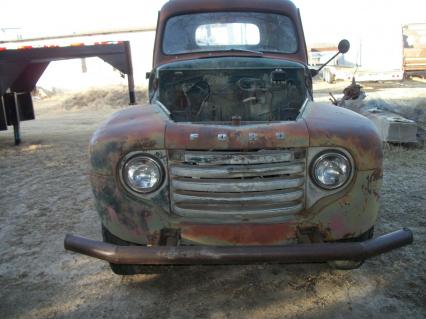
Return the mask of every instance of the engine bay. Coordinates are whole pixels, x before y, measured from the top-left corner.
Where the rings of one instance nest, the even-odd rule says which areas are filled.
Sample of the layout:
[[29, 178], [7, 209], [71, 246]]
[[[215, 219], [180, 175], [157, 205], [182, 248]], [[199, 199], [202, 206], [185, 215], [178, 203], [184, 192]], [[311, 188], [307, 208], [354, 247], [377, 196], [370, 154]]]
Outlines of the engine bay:
[[166, 67], [157, 71], [158, 83], [158, 91], [156, 97], [169, 111], [173, 120], [177, 122], [229, 122], [236, 118], [242, 121], [292, 121], [296, 119], [303, 104], [307, 97], [307, 91], [305, 83], [304, 69], [299, 67], [281, 67], [278, 62], [276, 66], [254, 65], [244, 67], [244, 63], [238, 63], [238, 57], [231, 64], [225, 66], [222, 60], [215, 69], [213, 63], [206, 68], [205, 60], [199, 65], [177, 65], [173, 67]]

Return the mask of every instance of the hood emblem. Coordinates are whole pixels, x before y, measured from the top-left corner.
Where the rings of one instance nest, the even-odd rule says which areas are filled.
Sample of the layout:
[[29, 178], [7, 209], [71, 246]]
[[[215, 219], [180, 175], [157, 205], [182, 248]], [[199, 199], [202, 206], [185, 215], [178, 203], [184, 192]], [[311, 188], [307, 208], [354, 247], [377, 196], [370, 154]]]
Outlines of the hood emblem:
[[217, 135], [218, 140], [221, 141], [226, 141], [228, 138], [227, 134], [221, 133]]
[[285, 138], [285, 133], [281, 132], [277, 132], [276, 135], [276, 139], [279, 140], [284, 140]]

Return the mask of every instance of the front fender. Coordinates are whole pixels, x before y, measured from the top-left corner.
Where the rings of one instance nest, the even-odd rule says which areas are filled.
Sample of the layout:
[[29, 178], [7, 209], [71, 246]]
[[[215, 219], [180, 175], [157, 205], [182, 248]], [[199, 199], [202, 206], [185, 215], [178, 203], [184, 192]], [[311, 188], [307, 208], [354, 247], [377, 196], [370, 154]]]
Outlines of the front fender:
[[370, 120], [359, 114], [349, 110], [329, 104], [309, 102], [302, 115], [307, 125], [310, 137], [310, 147], [338, 147], [345, 148], [352, 156], [358, 170], [362, 171], [382, 169], [383, 165], [383, 154], [382, 143], [376, 128]]
[[115, 176], [118, 163], [123, 156], [132, 151], [138, 151], [158, 149], [164, 149], [164, 140], [166, 123], [168, 119], [164, 113], [155, 105], [148, 104], [143, 106], [136, 106], [127, 108], [112, 115], [94, 134], [90, 142], [90, 153], [91, 173], [109, 176]]

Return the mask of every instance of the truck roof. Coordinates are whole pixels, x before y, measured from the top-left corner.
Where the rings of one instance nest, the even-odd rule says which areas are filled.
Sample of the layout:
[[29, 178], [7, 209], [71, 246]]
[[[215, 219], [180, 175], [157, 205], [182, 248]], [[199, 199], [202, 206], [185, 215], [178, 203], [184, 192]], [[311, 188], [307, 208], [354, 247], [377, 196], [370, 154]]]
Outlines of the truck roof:
[[209, 11], [207, 12], [216, 11], [231, 11], [235, 10], [242, 11], [264, 11], [281, 13], [290, 15], [293, 13], [297, 14], [297, 9], [293, 2], [286, 0], [209, 0], [171, 0], [162, 7], [161, 16], [167, 17], [184, 13]]
[[[178, 60], [185, 60], [199, 57], [204, 54], [186, 54], [178, 56], [171, 56], [165, 55], [162, 51], [162, 38], [166, 23], [169, 18], [177, 15], [206, 12], [215, 12], [234, 11], [239, 12], [246, 11], [250, 12], [255, 11], [282, 14], [287, 16], [292, 19], [297, 30], [299, 43], [299, 50], [294, 54], [286, 54], [284, 58], [307, 64], [307, 55], [303, 31], [298, 8], [294, 5], [292, 1], [286, 0], [193, 0], [171, 0], [162, 7], [160, 12], [157, 33], [157, 37], [155, 45], [153, 63], [154, 67], [163, 64]], [[276, 58], [283, 58], [283, 54], [265, 54], [265, 57]], [[215, 53], [210, 54], [215, 56]]]

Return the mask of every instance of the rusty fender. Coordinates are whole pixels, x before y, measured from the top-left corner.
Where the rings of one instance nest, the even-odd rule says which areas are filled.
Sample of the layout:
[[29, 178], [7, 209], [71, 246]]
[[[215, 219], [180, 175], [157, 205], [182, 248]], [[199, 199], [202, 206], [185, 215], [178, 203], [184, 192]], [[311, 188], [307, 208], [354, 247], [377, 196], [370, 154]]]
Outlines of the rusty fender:
[[138, 246], [118, 246], [71, 235], [66, 236], [64, 244], [66, 249], [117, 264], [167, 265], [202, 264], [238, 264], [262, 262], [275, 263], [322, 262], [333, 260], [363, 260], [401, 247], [412, 243], [414, 234], [408, 229], [402, 229], [373, 239], [362, 242], [299, 244], [283, 246], [245, 246], [231, 247], [209, 246], [158, 246], [154, 247]]

